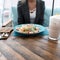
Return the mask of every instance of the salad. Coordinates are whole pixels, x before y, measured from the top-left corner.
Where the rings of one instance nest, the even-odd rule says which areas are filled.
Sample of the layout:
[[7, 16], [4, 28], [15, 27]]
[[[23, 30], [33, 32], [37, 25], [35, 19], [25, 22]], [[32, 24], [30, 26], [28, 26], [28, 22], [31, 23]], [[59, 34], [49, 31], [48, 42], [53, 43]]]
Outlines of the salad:
[[39, 32], [39, 28], [37, 27], [33, 24], [25, 24], [27, 25], [23, 25], [20, 27], [16, 29], [21, 33], [25, 33], [29, 34], [38, 33]]

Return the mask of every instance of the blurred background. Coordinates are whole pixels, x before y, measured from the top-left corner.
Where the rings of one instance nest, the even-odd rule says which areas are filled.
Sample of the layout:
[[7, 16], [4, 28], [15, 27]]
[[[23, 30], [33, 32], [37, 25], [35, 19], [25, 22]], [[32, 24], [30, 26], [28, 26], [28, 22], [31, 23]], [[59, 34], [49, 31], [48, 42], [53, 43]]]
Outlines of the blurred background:
[[[17, 4], [18, 0], [0, 0], [0, 27], [10, 19], [12, 20], [13, 19], [12, 16], [12, 10], [11, 12], [12, 6], [13, 6], [17, 7]], [[54, 8], [53, 15], [56, 14], [60, 14], [59, 11], [60, 13], [60, 0], [54, 0]], [[52, 14], [52, 10], [53, 0], [42, 0], [45, 1], [45, 9], [49, 9], [51, 14], [50, 15]], [[49, 15], [49, 12], [48, 13]]]

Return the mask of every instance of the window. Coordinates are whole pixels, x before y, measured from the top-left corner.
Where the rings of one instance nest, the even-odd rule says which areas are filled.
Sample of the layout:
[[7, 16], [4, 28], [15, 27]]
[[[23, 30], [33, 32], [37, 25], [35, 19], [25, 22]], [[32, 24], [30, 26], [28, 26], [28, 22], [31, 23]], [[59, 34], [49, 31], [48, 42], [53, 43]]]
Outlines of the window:
[[[0, 14], [1, 12], [0, 17], [0, 26], [4, 25], [2, 24], [5, 23], [9, 18], [10, 11], [11, 3], [10, 5], [10, 0], [0, 0]], [[8, 2], [9, 2], [9, 3], [8, 4]]]
[[4, 23], [9, 19], [10, 19], [10, 18], [11, 14], [10, 16], [11, 12], [11, 7], [12, 5], [16, 5], [16, 4], [18, 0], [0, 0], [0, 28], [3, 24]]
[[1, 0], [0, 3], [0, 28], [2, 25], [2, 13], [3, 7], [2, 9], [3, 5], [3, 0]]
[[52, 4], [53, 0], [42, 0], [45, 1], [45, 7], [51, 9], [52, 9]]
[[60, 14], [60, 0], [53, 0], [55, 1], [54, 6], [54, 15], [59, 14]]

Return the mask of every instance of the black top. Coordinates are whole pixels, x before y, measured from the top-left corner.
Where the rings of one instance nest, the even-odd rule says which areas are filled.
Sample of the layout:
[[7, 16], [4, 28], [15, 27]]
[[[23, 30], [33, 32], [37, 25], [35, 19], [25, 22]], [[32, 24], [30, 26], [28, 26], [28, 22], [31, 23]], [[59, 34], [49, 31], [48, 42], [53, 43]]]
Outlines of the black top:
[[[22, 4], [20, 0], [18, 3], [17, 9], [18, 11], [18, 24], [25, 24], [28, 23], [26, 24], [30, 23], [30, 16], [29, 11], [28, 2], [27, 1]], [[35, 24], [39, 24], [43, 25], [44, 19], [44, 15], [45, 5], [44, 1], [38, 0], [36, 2], [36, 17], [34, 22]]]

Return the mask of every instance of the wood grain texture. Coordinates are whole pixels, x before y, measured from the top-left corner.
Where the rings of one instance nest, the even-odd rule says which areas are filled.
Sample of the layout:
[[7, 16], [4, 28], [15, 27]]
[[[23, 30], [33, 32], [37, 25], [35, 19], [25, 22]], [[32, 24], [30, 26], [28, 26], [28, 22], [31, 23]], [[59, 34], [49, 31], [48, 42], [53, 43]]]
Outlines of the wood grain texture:
[[5, 32], [10, 33], [13, 29], [11, 27], [4, 27], [0, 28], [0, 33], [7, 33]]
[[0, 52], [0, 60], [7, 60], [4, 55]]
[[[31, 37], [25, 38], [27, 37], [19, 37], [11, 36], [6, 40], [1, 40], [0, 43], [0, 60], [60, 60], [60, 43], [57, 43], [60, 41], [53, 41], [48, 39], [48, 36], [43, 36]], [[1, 55], [2, 53], [2, 57]]]

